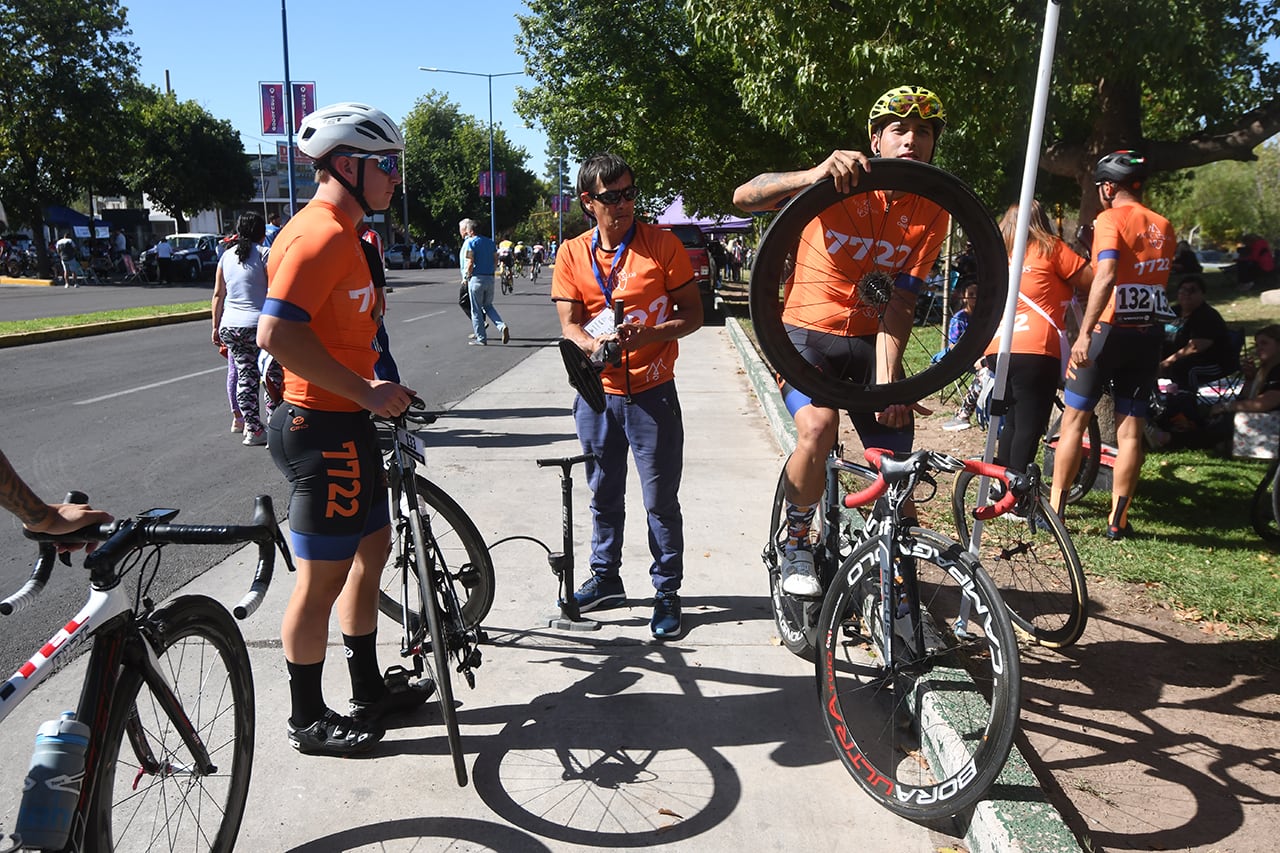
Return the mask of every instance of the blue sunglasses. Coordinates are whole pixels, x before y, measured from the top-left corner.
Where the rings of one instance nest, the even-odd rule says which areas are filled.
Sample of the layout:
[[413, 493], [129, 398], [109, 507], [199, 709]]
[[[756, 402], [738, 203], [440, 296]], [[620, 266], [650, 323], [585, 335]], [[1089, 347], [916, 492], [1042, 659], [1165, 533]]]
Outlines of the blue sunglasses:
[[356, 159], [373, 161], [374, 165], [382, 172], [390, 177], [399, 177], [400, 173], [399, 166], [400, 154], [371, 154], [351, 152], [344, 152], [340, 155]]

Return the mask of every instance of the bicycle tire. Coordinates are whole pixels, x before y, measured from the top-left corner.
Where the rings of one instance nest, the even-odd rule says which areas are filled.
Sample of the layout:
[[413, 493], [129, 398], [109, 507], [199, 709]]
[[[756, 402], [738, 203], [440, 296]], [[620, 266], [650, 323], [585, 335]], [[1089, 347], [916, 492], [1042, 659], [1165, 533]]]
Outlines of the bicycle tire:
[[[460, 584], [467, 594], [461, 608], [463, 623], [467, 630], [478, 627], [487, 616], [493, 604], [496, 580], [491, 556], [481, 534], [465, 511], [442, 489], [421, 475], [414, 475], [419, 507], [426, 513], [427, 524], [436, 543], [438, 564], [455, 584]], [[402, 625], [405, 609], [402, 605], [402, 573], [395, 544], [384, 567], [379, 595], [379, 611]], [[414, 605], [408, 608], [410, 615], [410, 633], [415, 633], [422, 627], [413, 620]], [[401, 511], [407, 513], [401, 497]], [[393, 536], [400, 536], [393, 524]]]
[[[920, 821], [954, 815], [982, 799], [1000, 772], [1012, 746], [1019, 714], [1020, 680], [1016, 635], [993, 582], [974, 558], [957, 543], [929, 530], [908, 528], [903, 544], [915, 558], [920, 610], [933, 624], [931, 651], [913, 648], [916, 640], [895, 640], [893, 671], [886, 670], [878, 628], [880, 617], [880, 537], [864, 541], [842, 566], [826, 596], [820, 623], [821, 654], [816, 670], [825, 730], [843, 765], [860, 787], [893, 813]], [[963, 595], [970, 599], [975, 616], [970, 625], [971, 638], [962, 643], [947, 629]]]
[[[936, 393], [969, 369], [993, 337], [1001, 316], [1008, 287], [1008, 258], [993, 219], [974, 195], [958, 179], [941, 169], [914, 161], [877, 158], [849, 195], [839, 194], [832, 179], [825, 179], [804, 190], [778, 213], [763, 237], [748, 286], [751, 318], [762, 353], [776, 371], [794, 387], [822, 405], [859, 411], [879, 411], [892, 404], [913, 403]], [[967, 242], [971, 244], [980, 298], [971, 313], [969, 326], [955, 345], [944, 351], [946, 328], [913, 325], [904, 347], [903, 376], [887, 383], [876, 383], [873, 376], [844, 378], [810, 364], [791, 341], [782, 320], [782, 308], [789, 294], [797, 248], [810, 249], [814, 241], [802, 238], [810, 223], [821, 218], [824, 245], [816, 250], [834, 255], [847, 250], [856, 262], [871, 249], [877, 252], [877, 271], [855, 282], [834, 276], [823, 280], [821, 287], [866, 293], [877, 291], [887, 304], [893, 278], [921, 264], [911, 246], [894, 246], [885, 240], [885, 224], [866, 214], [873, 204], [886, 208], [885, 192], [895, 193], [892, 203], [906, 217], [911, 216], [938, 232], [949, 223], [953, 254], [959, 255]], [[870, 300], [864, 303], [883, 328], [884, 308], [871, 308]], [[815, 305], [833, 304], [827, 296], [806, 307], [811, 314]], [[848, 308], [832, 307], [842, 315], [848, 315]], [[828, 236], [836, 239], [832, 246], [825, 245]]]
[[[1052, 648], [1062, 648], [1077, 642], [1087, 623], [1088, 599], [1086, 578], [1078, 555], [1068, 532], [1046, 497], [1037, 493], [1032, 518], [1003, 515], [984, 521], [978, 559], [998, 588], [1015, 626], [1037, 644]], [[956, 476], [952, 493], [952, 508], [959, 540], [963, 545], [970, 541], [973, 515], [981, 477], [962, 469]], [[997, 483], [992, 482], [988, 503], [993, 503]]]
[[104, 731], [97, 735], [101, 751], [94, 778], [94, 799], [90, 809], [86, 849], [115, 853], [152, 850], [163, 842], [168, 849], [228, 853], [234, 849], [248, 794], [254, 750], [255, 706], [251, 664], [244, 640], [230, 613], [218, 602], [204, 596], [184, 596], [171, 601], [140, 621], [139, 627], [156, 654], [162, 672], [210, 754], [217, 771], [207, 777], [182, 771], [193, 764], [176, 726], [149, 691], [138, 666], [122, 666], [113, 709]]
[[[1102, 443], [1099, 423], [1096, 415], [1091, 412], [1086, 432], [1089, 444], [1086, 452], [1082, 454], [1077, 473], [1065, 497], [1065, 504], [1075, 504], [1093, 488], [1101, 465]], [[1060, 400], [1055, 399], [1055, 407], [1059, 410], [1049, 425], [1042, 440], [1042, 463], [1041, 494], [1047, 497], [1051, 496], [1053, 466], [1051, 456], [1055, 455], [1058, 439], [1061, 431], [1062, 405]]]
[[1271, 462], [1264, 477], [1255, 490], [1251, 504], [1251, 523], [1256, 533], [1265, 541], [1271, 543], [1280, 543], [1280, 458]]

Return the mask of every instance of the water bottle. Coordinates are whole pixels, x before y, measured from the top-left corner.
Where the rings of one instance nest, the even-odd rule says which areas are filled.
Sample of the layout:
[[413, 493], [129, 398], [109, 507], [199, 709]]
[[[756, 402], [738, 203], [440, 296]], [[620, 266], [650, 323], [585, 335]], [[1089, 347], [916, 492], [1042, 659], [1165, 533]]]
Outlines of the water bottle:
[[89, 726], [75, 719], [75, 712], [65, 711], [59, 719], [45, 722], [39, 728], [15, 828], [23, 846], [42, 849], [61, 849], [67, 843], [84, 776], [85, 756], [90, 734]]

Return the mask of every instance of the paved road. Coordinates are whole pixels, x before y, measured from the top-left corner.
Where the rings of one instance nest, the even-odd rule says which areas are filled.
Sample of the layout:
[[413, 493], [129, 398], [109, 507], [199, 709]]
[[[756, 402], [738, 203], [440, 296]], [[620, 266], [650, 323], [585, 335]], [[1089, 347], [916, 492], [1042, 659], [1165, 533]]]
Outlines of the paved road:
[[[0, 446], [30, 484], [48, 499], [59, 498], [70, 487], [87, 492], [94, 504], [120, 514], [160, 505], [182, 508], [182, 521], [234, 522], [249, 515], [252, 494], [271, 493], [282, 513], [288, 490], [262, 448], [242, 448], [232, 432], [225, 394], [225, 367], [209, 339], [209, 325], [203, 321], [0, 350]], [[507, 346], [467, 347], [468, 324], [456, 305], [456, 274], [451, 270], [391, 271], [387, 326], [405, 383], [420, 393], [432, 408], [446, 408], [503, 373], [558, 336], [556, 315], [549, 303], [549, 276], [535, 287], [521, 279], [513, 296], [500, 296], [498, 306], [515, 335]], [[0, 316], [49, 316], [115, 307], [190, 301], [209, 297], [212, 286], [179, 288], [105, 287], [59, 288], [0, 286]], [[33, 608], [5, 620], [0, 636], [0, 670], [11, 671], [80, 604], [83, 578], [73, 571], [58, 574]], [[28, 574], [33, 553], [11, 515], [0, 518], [0, 590], [16, 590]], [[163, 594], [224, 558], [228, 549], [172, 549], [159, 590]]]

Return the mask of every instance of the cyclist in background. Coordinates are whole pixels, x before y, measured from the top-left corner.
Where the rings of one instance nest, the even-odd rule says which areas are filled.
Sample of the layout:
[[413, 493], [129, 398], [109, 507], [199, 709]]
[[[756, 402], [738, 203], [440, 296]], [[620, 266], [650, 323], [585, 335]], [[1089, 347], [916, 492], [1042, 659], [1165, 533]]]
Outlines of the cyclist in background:
[[536, 281], [545, 257], [545, 248], [541, 242], [534, 244], [531, 251], [531, 272], [532, 278]]
[[[380, 575], [390, 548], [389, 510], [380, 454], [370, 413], [392, 418], [406, 410], [415, 392], [398, 383], [375, 379], [378, 297], [357, 229], [365, 216], [387, 208], [400, 181], [399, 159], [405, 143], [397, 125], [381, 111], [360, 103], [340, 103], [317, 110], [305, 118], [299, 132], [299, 149], [315, 161], [318, 188], [313, 199], [276, 234], [268, 260], [269, 290], [259, 323], [259, 342], [284, 368], [284, 399], [270, 420], [268, 445], [276, 465], [293, 485], [289, 514], [298, 579], [285, 611], [281, 632], [289, 679], [291, 712], [286, 729], [291, 745], [303, 754], [346, 755], [366, 750], [384, 736], [383, 717], [421, 705], [435, 688], [431, 681], [388, 684], [378, 663], [376, 645]], [[321, 688], [330, 617], [336, 602], [351, 685], [350, 715], [341, 715], [328, 708]]]
[[[879, 223], [868, 227], [886, 234], [897, 228], [896, 240], [913, 249], [916, 262], [909, 275], [898, 276], [882, 321], [877, 319], [878, 309], [863, 303], [855, 289], [828, 283], [857, 281], [873, 269], [874, 256], [858, 261], [850, 254], [827, 255], [823, 217], [819, 216], [807, 226], [797, 251], [796, 272], [781, 319], [798, 351], [809, 363], [859, 381], [886, 383], [902, 375], [902, 353], [912, 325], [917, 295], [933, 268], [948, 230], [949, 217], [933, 203], [912, 200], [913, 218], [904, 223], [895, 222], [901, 214], [893, 208], [897, 196], [884, 193], [884, 205], [859, 214], [853, 201], [847, 202], [841, 218], [871, 216]], [[808, 544], [810, 528], [825, 486], [825, 460], [838, 435], [839, 411], [814, 404], [809, 398], [784, 383], [783, 396], [797, 426], [797, 447], [787, 462], [784, 485], [788, 533], [781, 571], [783, 592], [800, 597], [819, 597], [822, 591]], [[916, 86], [903, 86], [885, 92], [870, 109], [867, 128], [873, 157], [931, 161], [946, 119], [943, 102], [932, 92]], [[736, 189], [733, 203], [750, 212], [777, 209], [795, 194], [824, 178], [832, 177], [839, 192], [851, 193], [861, 170], [875, 169], [865, 154], [854, 150], [835, 150], [825, 161], [807, 170], [761, 174]], [[878, 447], [897, 452], [910, 450], [914, 435], [914, 413], [928, 414], [923, 406], [894, 404], [880, 413], [848, 412], [864, 447]]]
[[1064, 393], [1065, 407], [1053, 474], [1051, 504], [1061, 514], [1065, 506], [1065, 495], [1076, 474], [1082, 452], [1081, 443], [1088, 420], [1108, 382], [1112, 383], [1116, 412], [1117, 454], [1113, 475], [1112, 504], [1106, 535], [1110, 540], [1119, 540], [1132, 533], [1127, 519], [1140, 474], [1145, 422], [1162, 352], [1164, 323], [1175, 318], [1167, 299], [1166, 289], [1176, 248], [1176, 238], [1170, 222], [1141, 204], [1148, 163], [1139, 152], [1121, 149], [1100, 158], [1093, 172], [1102, 209], [1095, 221], [1092, 245], [1095, 273], [1081, 329], [1071, 351]]

